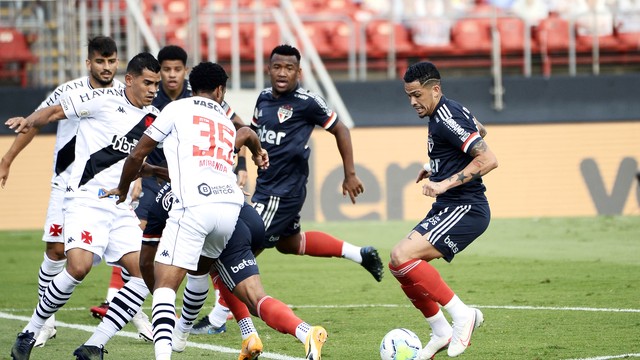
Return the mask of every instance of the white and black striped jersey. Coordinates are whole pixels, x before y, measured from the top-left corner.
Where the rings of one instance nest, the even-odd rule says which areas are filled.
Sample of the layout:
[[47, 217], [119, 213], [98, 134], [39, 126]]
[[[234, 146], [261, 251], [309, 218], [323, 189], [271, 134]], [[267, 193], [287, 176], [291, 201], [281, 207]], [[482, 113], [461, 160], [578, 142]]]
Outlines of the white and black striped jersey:
[[[53, 157], [53, 168], [52, 185], [61, 188], [66, 188], [71, 168], [70, 166], [74, 160], [75, 136], [77, 131], [78, 121], [70, 119], [69, 120], [59, 121], [57, 126]], [[81, 89], [89, 91], [93, 90], [89, 76], [84, 76], [64, 83], [55, 88], [53, 92], [40, 104], [36, 110], [39, 110], [46, 107], [60, 104], [60, 99], [64, 94]], [[118, 80], [114, 79], [112, 85], [113, 88], [117, 88], [124, 89], [125, 85]]]
[[67, 197], [75, 197], [79, 196], [96, 197], [102, 194], [104, 189], [109, 190], [117, 187], [122, 171], [125, 159], [133, 149], [146, 129], [153, 121], [159, 112], [154, 106], [148, 106], [141, 108], [135, 106], [128, 100], [124, 89], [108, 88], [100, 88], [87, 91], [79, 90], [64, 95], [61, 100], [61, 104], [68, 119], [74, 119], [78, 121], [78, 127], [75, 148], [75, 158], [67, 185]]
[[236, 130], [222, 106], [213, 100], [198, 96], [180, 99], [167, 104], [154, 123], [144, 132], [154, 140], [163, 143], [163, 148], [167, 161], [172, 188], [176, 199], [173, 205], [173, 209], [213, 202], [222, 202], [244, 204], [244, 195], [236, 183], [236, 176], [233, 171]]

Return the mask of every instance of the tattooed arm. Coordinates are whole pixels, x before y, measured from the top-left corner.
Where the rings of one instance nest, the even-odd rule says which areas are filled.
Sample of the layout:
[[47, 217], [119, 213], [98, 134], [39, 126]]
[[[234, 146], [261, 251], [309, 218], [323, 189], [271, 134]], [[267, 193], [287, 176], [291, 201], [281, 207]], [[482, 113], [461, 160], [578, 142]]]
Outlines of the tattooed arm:
[[423, 185], [423, 195], [434, 197], [445, 192], [449, 189], [479, 178], [487, 174], [498, 166], [497, 159], [495, 155], [489, 148], [484, 140], [479, 140], [473, 147], [470, 153], [474, 159], [460, 172], [440, 182], [433, 182], [429, 181]]

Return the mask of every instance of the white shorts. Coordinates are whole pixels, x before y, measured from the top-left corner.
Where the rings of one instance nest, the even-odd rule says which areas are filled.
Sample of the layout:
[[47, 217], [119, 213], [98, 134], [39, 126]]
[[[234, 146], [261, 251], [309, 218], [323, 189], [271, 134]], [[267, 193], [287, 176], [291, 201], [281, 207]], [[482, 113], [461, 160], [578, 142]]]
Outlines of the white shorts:
[[43, 232], [42, 240], [46, 242], [57, 243], [64, 243], [64, 239], [62, 235], [64, 218], [62, 209], [63, 207], [63, 202], [66, 189], [64, 188], [52, 186], [51, 188], [48, 207]]
[[116, 206], [115, 199], [109, 198], [103, 199], [93, 198], [75, 197], [65, 199], [63, 207], [65, 220], [64, 225], [65, 253], [71, 249], [76, 248], [86, 249], [94, 254], [94, 265], [98, 265], [103, 257], [107, 265], [115, 265], [125, 255], [132, 252], [140, 251], [142, 231], [139, 226], [139, 221], [131, 207], [123, 203]]
[[241, 207], [241, 204], [225, 203], [208, 203], [186, 208], [172, 209], [169, 213], [169, 217], [156, 253], [155, 261], [163, 264], [176, 266], [189, 270], [196, 270], [200, 255], [215, 259], [218, 258], [232, 234], [236, 224]]

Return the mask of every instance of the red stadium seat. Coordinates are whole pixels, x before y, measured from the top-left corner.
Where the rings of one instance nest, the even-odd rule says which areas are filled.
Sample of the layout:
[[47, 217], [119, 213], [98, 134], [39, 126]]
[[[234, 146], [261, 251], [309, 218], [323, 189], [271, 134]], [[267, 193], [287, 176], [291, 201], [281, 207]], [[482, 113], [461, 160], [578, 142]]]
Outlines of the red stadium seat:
[[5, 78], [19, 78], [21, 87], [27, 87], [27, 64], [34, 63], [38, 60], [31, 51], [24, 35], [16, 29], [12, 28], [0, 28], [0, 77]]
[[[333, 58], [343, 59], [347, 58], [350, 51], [355, 50], [359, 48], [359, 24], [355, 22], [353, 27], [350, 27], [346, 22], [340, 22], [333, 28], [328, 29], [328, 34], [331, 45], [333, 49]], [[355, 42], [353, 48], [351, 44], [352, 40]]]
[[617, 39], [618, 39], [620, 44], [624, 50], [631, 51], [640, 51], [640, 32], [621, 32], [616, 34]]
[[335, 28], [338, 23], [334, 22], [314, 22], [309, 21], [309, 22], [304, 23], [304, 28], [306, 33], [309, 37], [314, 45], [320, 57], [333, 57], [334, 51], [331, 45], [329, 37], [329, 33], [328, 29]]
[[536, 34], [536, 40], [542, 51], [549, 53], [554, 53], [559, 52], [564, 53], [568, 52], [569, 44], [569, 23], [565, 20], [557, 16], [553, 15], [539, 22]]
[[394, 39], [396, 55], [400, 57], [405, 57], [414, 50], [414, 46], [411, 40], [409, 31], [401, 24], [396, 24], [383, 20], [377, 20], [367, 24], [366, 32], [367, 36], [367, 52], [369, 57], [386, 57], [389, 51], [390, 45], [390, 38], [392, 30], [394, 31]]
[[[279, 26], [275, 23], [263, 23], [258, 33], [260, 40], [261, 38], [263, 49], [263, 57], [267, 59], [274, 47], [281, 44]], [[241, 50], [241, 56], [250, 59], [255, 59], [255, 50], [256, 36], [254, 24], [242, 24], [240, 28], [240, 35], [246, 48]]]
[[500, 34], [500, 38], [501, 50], [503, 54], [508, 53], [516, 53], [521, 54], [524, 49], [525, 25], [522, 19], [511, 17], [499, 17], [497, 20], [497, 28]]
[[452, 39], [457, 51], [464, 53], [481, 54], [491, 53], [491, 46], [490, 19], [486, 18], [461, 18], [453, 25], [452, 32]]

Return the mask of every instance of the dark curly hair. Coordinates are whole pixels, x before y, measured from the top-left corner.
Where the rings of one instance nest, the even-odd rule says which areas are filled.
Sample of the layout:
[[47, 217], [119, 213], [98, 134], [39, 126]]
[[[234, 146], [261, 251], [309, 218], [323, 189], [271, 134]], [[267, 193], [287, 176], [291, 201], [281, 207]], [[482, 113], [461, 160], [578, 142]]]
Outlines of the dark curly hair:
[[129, 62], [127, 68], [127, 73], [136, 76], [141, 76], [145, 68], [155, 73], [160, 73], [160, 65], [156, 58], [151, 54], [147, 52], [142, 52], [133, 57]]
[[441, 79], [440, 74], [436, 67], [433, 63], [424, 61], [410, 65], [404, 75], [403, 79], [405, 83], [409, 83], [417, 81], [424, 85], [427, 81], [431, 80], [435, 80], [439, 81]]
[[275, 54], [287, 56], [295, 56], [298, 62], [300, 61], [301, 57], [301, 55], [298, 49], [290, 45], [286, 44], [282, 44], [277, 46], [273, 49], [269, 58], [270, 59], [272, 59]]
[[223, 68], [218, 64], [210, 62], [202, 62], [191, 69], [189, 76], [189, 80], [193, 93], [196, 93], [204, 91], [214, 91], [217, 87], [222, 86], [226, 87], [228, 76]]
[[161, 65], [163, 61], [170, 60], [177, 60], [181, 61], [186, 66], [188, 56], [185, 50], [179, 46], [173, 45], [167, 45], [161, 49], [158, 53], [158, 61]]

